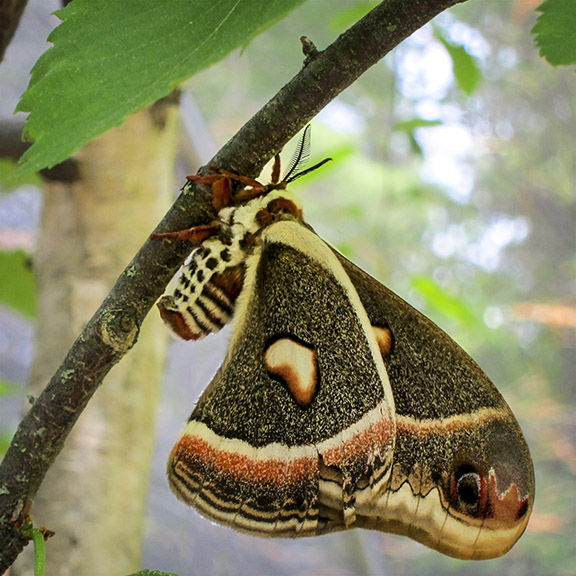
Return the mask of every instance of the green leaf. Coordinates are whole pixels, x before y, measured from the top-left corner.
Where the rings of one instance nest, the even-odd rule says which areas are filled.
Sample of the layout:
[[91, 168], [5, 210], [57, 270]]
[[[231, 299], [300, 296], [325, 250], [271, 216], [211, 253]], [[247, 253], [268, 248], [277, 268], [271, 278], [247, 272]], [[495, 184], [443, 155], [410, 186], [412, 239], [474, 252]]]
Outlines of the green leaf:
[[532, 30], [536, 43], [540, 50], [540, 55], [548, 61], [552, 66], [576, 64], [576, 6], [573, 0], [546, 0], [535, 10], [541, 12]]
[[460, 299], [450, 295], [434, 281], [428, 277], [415, 277], [412, 281], [413, 286], [426, 300], [430, 306], [445, 316], [459, 323], [467, 325], [473, 325], [478, 323], [478, 316]]
[[478, 86], [481, 79], [481, 72], [475, 58], [469, 54], [464, 46], [452, 43], [440, 33], [437, 36], [439, 40], [444, 46], [448, 53], [452, 61], [453, 73], [458, 86], [463, 92], [469, 96], [473, 93]]
[[29, 264], [29, 255], [19, 249], [18, 251], [0, 251], [0, 303], [8, 306], [16, 310], [29, 317], [34, 317], [36, 312], [36, 291], [35, 278]]
[[18, 104], [17, 111], [30, 112], [24, 134], [35, 143], [23, 156], [24, 162], [23, 171], [28, 172], [52, 166], [66, 159], [87, 142], [110, 128], [122, 124], [126, 117], [167, 95], [184, 80], [220, 60], [235, 48], [245, 45], [255, 36], [305, 0], [251, 0], [247, 3], [236, 0], [97, 0], [75, 0], [55, 14], [64, 21], [47, 39], [55, 45], [42, 55], [33, 68], [29, 86]]

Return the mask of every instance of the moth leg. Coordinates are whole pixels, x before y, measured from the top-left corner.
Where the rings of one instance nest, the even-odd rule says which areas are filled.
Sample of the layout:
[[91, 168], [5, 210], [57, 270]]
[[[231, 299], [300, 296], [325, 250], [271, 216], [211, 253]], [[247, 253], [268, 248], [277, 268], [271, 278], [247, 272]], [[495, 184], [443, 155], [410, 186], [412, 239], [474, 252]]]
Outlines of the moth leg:
[[[216, 210], [220, 211], [222, 209], [239, 203], [243, 203], [267, 193], [270, 189], [251, 177], [244, 176], [212, 165], [210, 168], [218, 173], [205, 176], [193, 175], [187, 177], [187, 179], [203, 184], [208, 184], [212, 186], [213, 198], [213, 204]], [[233, 196], [231, 183], [233, 181], [242, 183], [246, 187]]]
[[276, 184], [280, 181], [281, 161], [280, 155], [281, 154], [277, 153], [274, 158], [274, 161], [271, 174], [271, 182], [272, 184]]
[[192, 227], [188, 229], [178, 231], [159, 233], [154, 233], [150, 235], [150, 239], [175, 239], [189, 242], [193, 244], [200, 244], [205, 240], [217, 234], [221, 225], [217, 220], [209, 224]]
[[214, 208], [219, 211], [234, 204], [229, 177], [225, 175], [223, 175], [217, 167], [211, 165], [211, 169], [215, 170], [217, 173], [204, 176], [196, 175], [191, 175], [187, 176], [187, 180], [193, 181], [202, 184], [206, 184], [212, 186], [212, 201]]
[[266, 191], [267, 187], [256, 180], [256, 179], [231, 172], [221, 168], [217, 168], [218, 172], [224, 177], [230, 180], [239, 182], [247, 186], [257, 189], [262, 192], [262, 193]]
[[274, 157], [270, 183], [269, 185], [264, 185], [252, 178], [244, 176], [214, 167], [213, 168], [230, 180], [240, 182], [244, 184], [246, 188], [238, 192], [235, 197], [236, 203], [241, 202], [245, 202], [269, 192], [273, 189], [286, 187], [280, 181], [281, 160], [279, 152]]
[[220, 174], [226, 177], [230, 181], [236, 181], [242, 183], [245, 187], [237, 192], [234, 196], [234, 204], [244, 203], [256, 198], [264, 195], [269, 192], [269, 187], [252, 178], [231, 172], [223, 169], [219, 169]]

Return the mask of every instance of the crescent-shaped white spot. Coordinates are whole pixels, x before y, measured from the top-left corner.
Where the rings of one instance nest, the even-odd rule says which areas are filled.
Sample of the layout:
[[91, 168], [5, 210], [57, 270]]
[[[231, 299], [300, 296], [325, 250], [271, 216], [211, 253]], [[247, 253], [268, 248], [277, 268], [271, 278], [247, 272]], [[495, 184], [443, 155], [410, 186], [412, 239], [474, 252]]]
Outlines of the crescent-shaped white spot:
[[265, 353], [265, 364], [267, 369], [272, 375], [277, 377], [285, 383], [291, 395], [300, 406], [305, 407], [311, 403], [317, 391], [318, 385], [318, 372], [316, 356], [316, 351], [290, 338], [286, 337], [277, 340], [268, 347]]

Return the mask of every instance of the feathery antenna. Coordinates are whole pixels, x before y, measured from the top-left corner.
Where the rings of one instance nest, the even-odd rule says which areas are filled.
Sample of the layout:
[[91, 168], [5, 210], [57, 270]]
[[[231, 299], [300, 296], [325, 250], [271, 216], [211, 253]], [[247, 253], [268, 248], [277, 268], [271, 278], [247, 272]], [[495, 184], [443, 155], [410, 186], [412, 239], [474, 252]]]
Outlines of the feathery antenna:
[[304, 130], [289, 164], [287, 169], [282, 177], [281, 182], [284, 187], [298, 178], [307, 174], [315, 170], [332, 159], [331, 158], [327, 158], [307, 169], [299, 171], [298, 170], [306, 164], [310, 156], [311, 142], [311, 126], [309, 123]]
[[282, 177], [281, 181], [287, 183], [292, 181], [297, 175], [297, 170], [305, 165], [310, 156], [311, 142], [311, 126], [309, 123], [305, 128], [301, 136], [288, 166]]

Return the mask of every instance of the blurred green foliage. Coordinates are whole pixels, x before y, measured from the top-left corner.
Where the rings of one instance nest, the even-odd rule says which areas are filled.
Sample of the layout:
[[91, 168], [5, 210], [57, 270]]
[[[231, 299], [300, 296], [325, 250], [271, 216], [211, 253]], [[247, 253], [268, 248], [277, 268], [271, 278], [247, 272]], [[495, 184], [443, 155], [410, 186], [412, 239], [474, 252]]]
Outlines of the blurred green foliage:
[[9, 192], [12, 190], [22, 186], [28, 185], [39, 186], [41, 182], [39, 175], [36, 173], [24, 174], [20, 174], [17, 163], [13, 160], [2, 158], [0, 158], [0, 194]]
[[25, 252], [21, 250], [9, 251], [4, 251], [0, 250], [0, 303], [9, 307], [29, 317], [34, 317], [36, 312], [36, 291], [35, 278], [31, 268], [30, 256]]
[[19, 393], [19, 390], [14, 384], [3, 379], [0, 379], [0, 396], [15, 395]]
[[[2, 397], [9, 396], [15, 396], [20, 393], [20, 389], [14, 384], [5, 380], [0, 378], [0, 402], [2, 401]], [[4, 430], [0, 430], [0, 458], [4, 455], [10, 443], [13, 434]]]
[[448, 53], [452, 61], [452, 70], [456, 84], [468, 96], [472, 95], [478, 86], [482, 78], [482, 73], [479, 68], [474, 57], [468, 52], [464, 46], [456, 44], [448, 40], [441, 32], [436, 35]]

